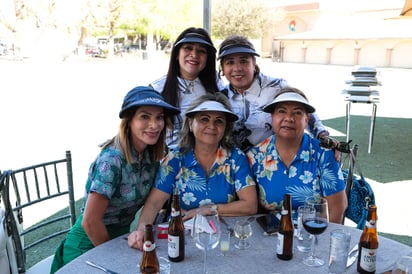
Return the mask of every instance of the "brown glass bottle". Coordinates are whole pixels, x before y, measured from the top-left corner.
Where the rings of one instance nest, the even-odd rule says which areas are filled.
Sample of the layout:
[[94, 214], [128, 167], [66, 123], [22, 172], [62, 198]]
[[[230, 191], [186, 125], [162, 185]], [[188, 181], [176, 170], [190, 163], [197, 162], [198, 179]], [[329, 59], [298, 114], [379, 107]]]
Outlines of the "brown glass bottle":
[[376, 262], [378, 246], [379, 246], [376, 222], [377, 222], [377, 208], [374, 204], [368, 208], [368, 214], [364, 230], [360, 238], [359, 245], [359, 253], [357, 265], [357, 269], [358, 273], [365, 274], [375, 273], [376, 269]]
[[171, 210], [171, 218], [169, 223], [168, 232], [168, 257], [170, 261], [177, 262], [183, 261], [185, 256], [185, 242], [184, 225], [181, 214], [180, 201], [179, 194], [174, 193], [172, 197]]
[[140, 265], [140, 273], [145, 274], [161, 273], [160, 272], [160, 268], [159, 263], [156, 252], [156, 248], [154, 240], [153, 227], [150, 223], [145, 226], [144, 240], [143, 247], [143, 252], [142, 259]]
[[278, 234], [278, 238], [276, 252], [278, 258], [284, 260], [288, 260], [292, 259], [293, 255], [293, 239], [294, 229], [292, 221], [292, 216], [291, 211], [292, 207], [291, 202], [291, 198], [290, 194], [285, 194], [284, 197], [283, 206], [281, 214], [281, 220], [279, 226]]

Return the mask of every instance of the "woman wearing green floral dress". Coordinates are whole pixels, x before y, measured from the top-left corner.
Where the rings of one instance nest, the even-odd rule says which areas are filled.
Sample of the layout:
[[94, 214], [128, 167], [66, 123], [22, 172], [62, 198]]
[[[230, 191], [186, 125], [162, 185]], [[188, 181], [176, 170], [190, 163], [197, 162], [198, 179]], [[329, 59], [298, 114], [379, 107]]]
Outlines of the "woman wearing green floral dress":
[[178, 109], [165, 102], [159, 93], [150, 87], [135, 87], [125, 97], [119, 115], [121, 119], [119, 132], [115, 137], [103, 144], [101, 151], [90, 167], [85, 191], [84, 204], [81, 214], [73, 227], [56, 251], [51, 271], [53, 273], [72, 260], [91, 249], [113, 238], [128, 232], [130, 224], [134, 218], [136, 212], [143, 204], [151, 188], [156, 171], [157, 162], [164, 157], [166, 125], [170, 125], [172, 116], [179, 113]]

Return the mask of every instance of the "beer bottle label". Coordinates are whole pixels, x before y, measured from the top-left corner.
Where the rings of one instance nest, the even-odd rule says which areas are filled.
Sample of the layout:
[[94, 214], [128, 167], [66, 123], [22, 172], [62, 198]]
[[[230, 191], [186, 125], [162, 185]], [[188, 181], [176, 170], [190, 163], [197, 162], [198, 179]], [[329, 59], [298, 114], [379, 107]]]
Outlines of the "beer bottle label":
[[377, 249], [370, 249], [363, 247], [362, 246], [360, 256], [361, 256], [360, 261], [360, 267], [364, 270], [368, 272], [375, 272], [376, 270], [376, 261]]
[[370, 221], [366, 221], [365, 226], [369, 228], [376, 228], [376, 221], [374, 220], [368, 220]]
[[176, 211], [175, 208], [172, 207], [171, 212], [171, 216], [174, 217], [175, 217], [180, 215], [180, 211]]
[[172, 258], [176, 258], [179, 257], [179, 236], [174, 236], [169, 234], [168, 237], [168, 256]]
[[283, 253], [284, 239], [284, 235], [279, 233], [278, 232], [277, 239], [278, 237], [277, 246], [277, 251], [276, 249], [277, 254], [282, 255]]
[[153, 243], [149, 241], [145, 241], [143, 245], [143, 250], [149, 252], [154, 250], [155, 248], [155, 243]]

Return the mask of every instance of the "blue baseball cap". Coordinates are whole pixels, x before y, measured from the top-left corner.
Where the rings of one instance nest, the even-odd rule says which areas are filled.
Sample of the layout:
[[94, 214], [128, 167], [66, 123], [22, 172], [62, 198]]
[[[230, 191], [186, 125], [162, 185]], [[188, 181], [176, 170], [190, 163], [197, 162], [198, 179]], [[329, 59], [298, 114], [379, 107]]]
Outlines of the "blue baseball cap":
[[161, 107], [167, 112], [174, 115], [180, 113], [179, 109], [165, 102], [163, 97], [156, 91], [152, 87], [144, 86], [137, 86], [128, 92], [124, 99], [119, 116], [120, 118], [124, 118], [126, 112], [131, 109], [141, 106], [152, 106]]
[[237, 53], [245, 53], [256, 56], [260, 56], [256, 51], [254, 48], [244, 44], [230, 44], [221, 48], [220, 47], [219, 53], [218, 60], [223, 58], [229, 55]]

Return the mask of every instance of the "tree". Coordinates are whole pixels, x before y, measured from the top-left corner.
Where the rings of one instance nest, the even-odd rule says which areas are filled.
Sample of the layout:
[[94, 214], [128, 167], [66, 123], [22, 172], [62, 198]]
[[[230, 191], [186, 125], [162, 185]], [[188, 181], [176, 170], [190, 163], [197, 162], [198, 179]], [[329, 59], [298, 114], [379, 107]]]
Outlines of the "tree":
[[148, 43], [150, 48], [150, 43], [154, 42], [153, 48], [160, 49], [160, 41], [174, 39], [184, 28], [191, 26], [201, 26], [202, 20], [202, 0], [183, 0], [179, 1], [171, 0], [143, 0], [135, 1], [129, 0], [125, 12], [120, 20], [120, 25], [123, 30], [146, 34], [154, 39], [148, 38]]
[[212, 7], [212, 36], [218, 39], [223, 39], [231, 35], [242, 35], [252, 39], [259, 38], [270, 29], [274, 27], [275, 23], [283, 19], [284, 13], [281, 9], [268, 5], [268, 1], [257, 0], [253, 1], [245, 0], [238, 0], [234, 1], [230, 0], [224, 0], [220, 1], [214, 1]]
[[38, 0], [34, 1], [14, 0], [0, 1], [0, 24], [11, 34], [5, 34], [13, 39], [13, 45], [19, 55], [21, 50], [22, 56], [43, 55], [51, 56], [56, 54], [63, 57], [76, 48], [77, 40], [81, 32], [82, 13], [83, 1], [81, 0], [74, 1], [56, 0]]

